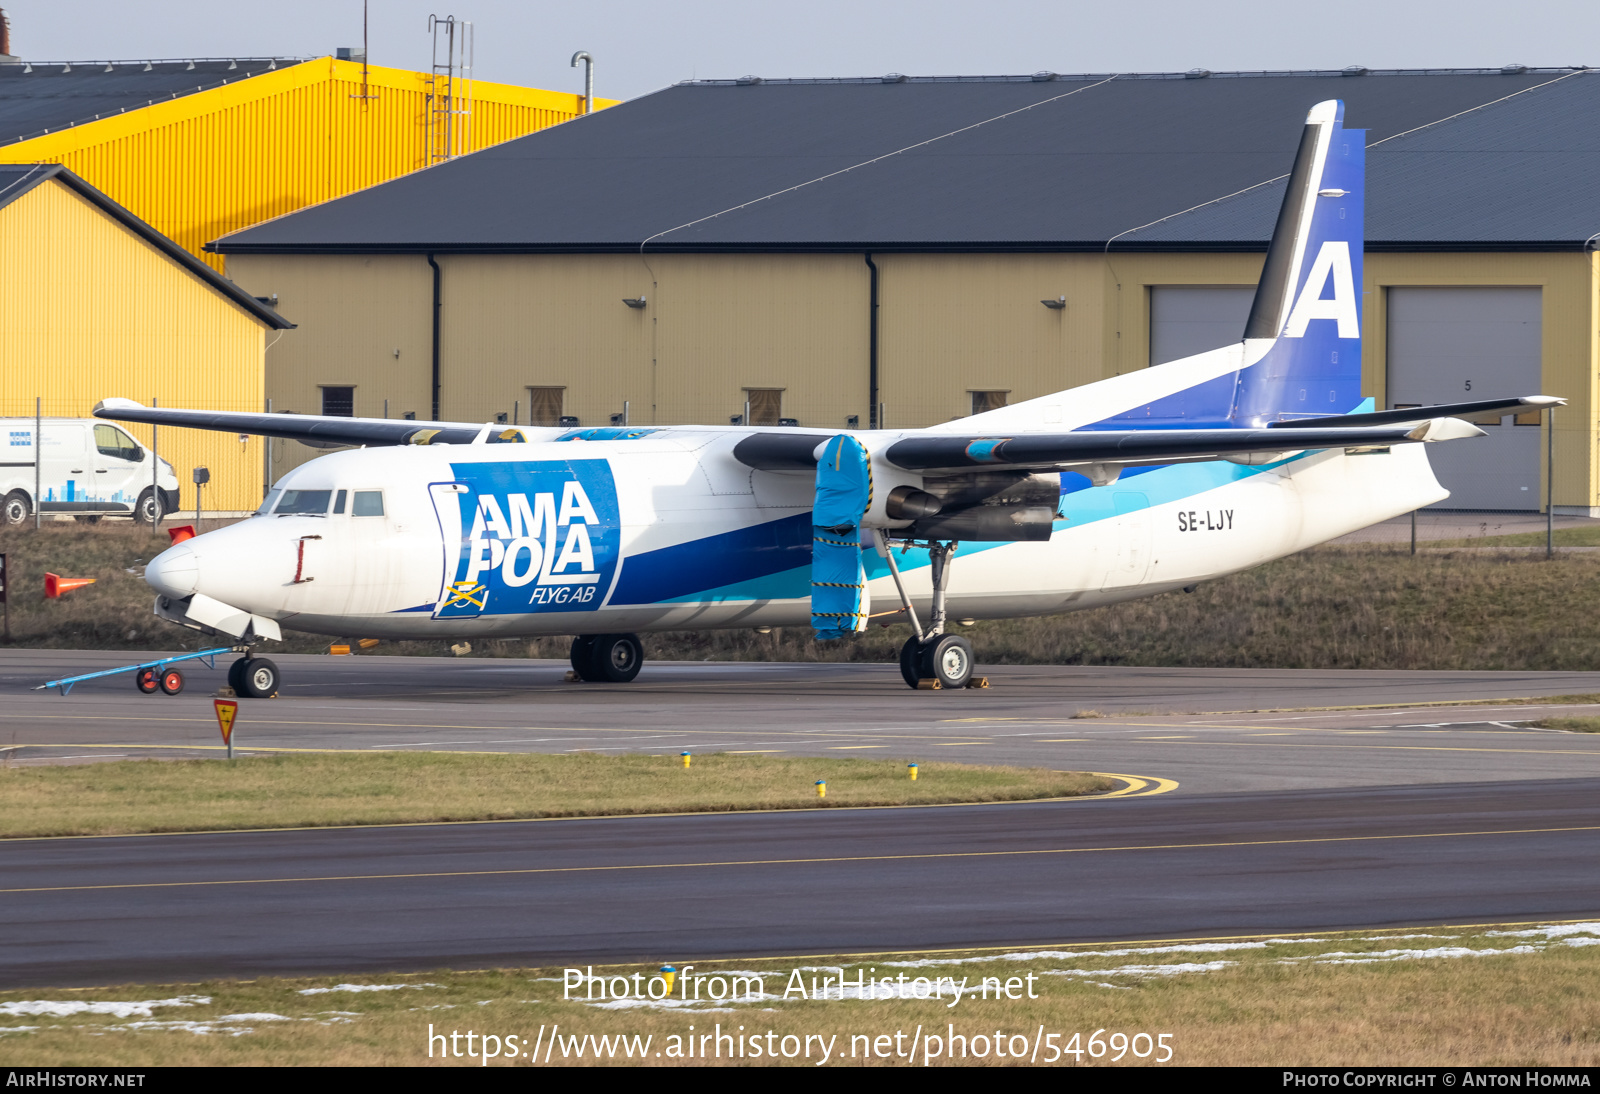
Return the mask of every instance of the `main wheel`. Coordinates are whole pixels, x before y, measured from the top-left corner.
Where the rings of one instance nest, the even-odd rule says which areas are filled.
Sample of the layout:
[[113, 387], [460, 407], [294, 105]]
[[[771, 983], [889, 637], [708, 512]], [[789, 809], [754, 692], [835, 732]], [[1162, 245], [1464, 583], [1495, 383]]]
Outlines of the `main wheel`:
[[160, 688], [159, 676], [157, 670], [153, 668], [144, 668], [136, 671], [134, 675], [134, 681], [138, 690], [143, 694], [153, 694]]
[[160, 689], [168, 695], [178, 695], [184, 688], [184, 678], [182, 672], [176, 668], [170, 667], [162, 671], [159, 678]]
[[623, 683], [632, 681], [639, 673], [643, 660], [642, 644], [635, 634], [611, 634], [598, 636], [593, 639], [593, 648], [589, 662], [591, 674], [588, 678], [592, 680]]
[[942, 689], [959, 689], [965, 687], [972, 674], [974, 661], [972, 647], [965, 638], [946, 634], [939, 637], [922, 648], [919, 667], [922, 676], [937, 679]]
[[570, 659], [573, 670], [582, 681], [593, 681], [600, 678], [593, 675], [591, 664], [594, 650], [595, 636], [575, 636], [571, 648]]
[[134, 518], [137, 523], [158, 524], [163, 514], [161, 500], [156, 494], [153, 488], [146, 488], [140, 495], [135, 505]]
[[249, 659], [248, 657], [241, 657], [230, 664], [227, 673], [228, 686], [233, 689], [236, 695], [243, 694], [245, 689], [244, 676]]
[[240, 677], [243, 687], [235, 689], [242, 697], [262, 699], [273, 697], [277, 692], [280, 680], [279, 670], [273, 662], [265, 658], [251, 658], [245, 662], [245, 666], [240, 672]]
[[32, 514], [32, 506], [29, 496], [20, 489], [7, 494], [0, 506], [0, 522], [7, 526], [17, 526], [25, 523]]
[[918, 688], [919, 674], [918, 664], [921, 651], [921, 644], [917, 636], [913, 634], [902, 647], [899, 660], [902, 676], [908, 687], [914, 689]]

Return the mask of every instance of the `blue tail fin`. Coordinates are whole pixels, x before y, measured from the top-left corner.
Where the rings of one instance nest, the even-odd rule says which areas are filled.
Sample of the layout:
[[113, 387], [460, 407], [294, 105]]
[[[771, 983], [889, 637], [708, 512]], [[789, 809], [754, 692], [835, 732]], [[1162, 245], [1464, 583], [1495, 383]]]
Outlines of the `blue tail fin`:
[[1365, 131], [1343, 129], [1343, 102], [1331, 100], [1316, 104], [1309, 113], [1246, 328], [1244, 365], [1239, 374], [1230, 420], [1239, 426], [1259, 426], [1273, 420], [1346, 413], [1360, 406], [1362, 281]]

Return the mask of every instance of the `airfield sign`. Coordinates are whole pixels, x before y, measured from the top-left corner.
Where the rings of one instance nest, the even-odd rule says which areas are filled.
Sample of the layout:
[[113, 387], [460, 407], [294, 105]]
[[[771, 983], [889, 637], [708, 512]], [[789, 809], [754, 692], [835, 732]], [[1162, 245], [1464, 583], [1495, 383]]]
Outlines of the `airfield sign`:
[[225, 699], [215, 699], [214, 706], [221, 734], [228, 751], [228, 757], [231, 761], [234, 757], [232, 741], [232, 734], [238, 707], [237, 701]]

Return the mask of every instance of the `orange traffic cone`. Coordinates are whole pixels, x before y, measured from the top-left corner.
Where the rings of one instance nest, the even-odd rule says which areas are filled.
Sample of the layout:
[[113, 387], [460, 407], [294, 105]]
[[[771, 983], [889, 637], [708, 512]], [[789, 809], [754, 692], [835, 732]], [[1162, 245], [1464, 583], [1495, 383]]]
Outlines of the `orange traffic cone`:
[[45, 578], [45, 596], [52, 599], [58, 598], [66, 593], [76, 589], [96, 582], [96, 578], [64, 578], [52, 573], [46, 573]]
[[185, 525], [169, 528], [170, 545], [175, 545], [195, 537], [197, 533], [194, 527], [190, 525]]

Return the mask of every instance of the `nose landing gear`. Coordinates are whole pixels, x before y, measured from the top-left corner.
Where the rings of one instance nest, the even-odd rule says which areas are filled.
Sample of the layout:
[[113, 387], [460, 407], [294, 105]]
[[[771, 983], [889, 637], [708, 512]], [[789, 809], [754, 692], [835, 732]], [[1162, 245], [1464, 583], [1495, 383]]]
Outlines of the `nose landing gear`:
[[590, 682], [630, 682], [638, 675], [644, 659], [642, 644], [636, 634], [606, 634], [602, 635], [579, 636], [574, 639], [571, 651], [571, 664], [579, 679]]
[[276, 695], [280, 680], [280, 673], [274, 662], [265, 658], [245, 656], [232, 663], [228, 671], [228, 682], [238, 696], [249, 698], [270, 698]]

